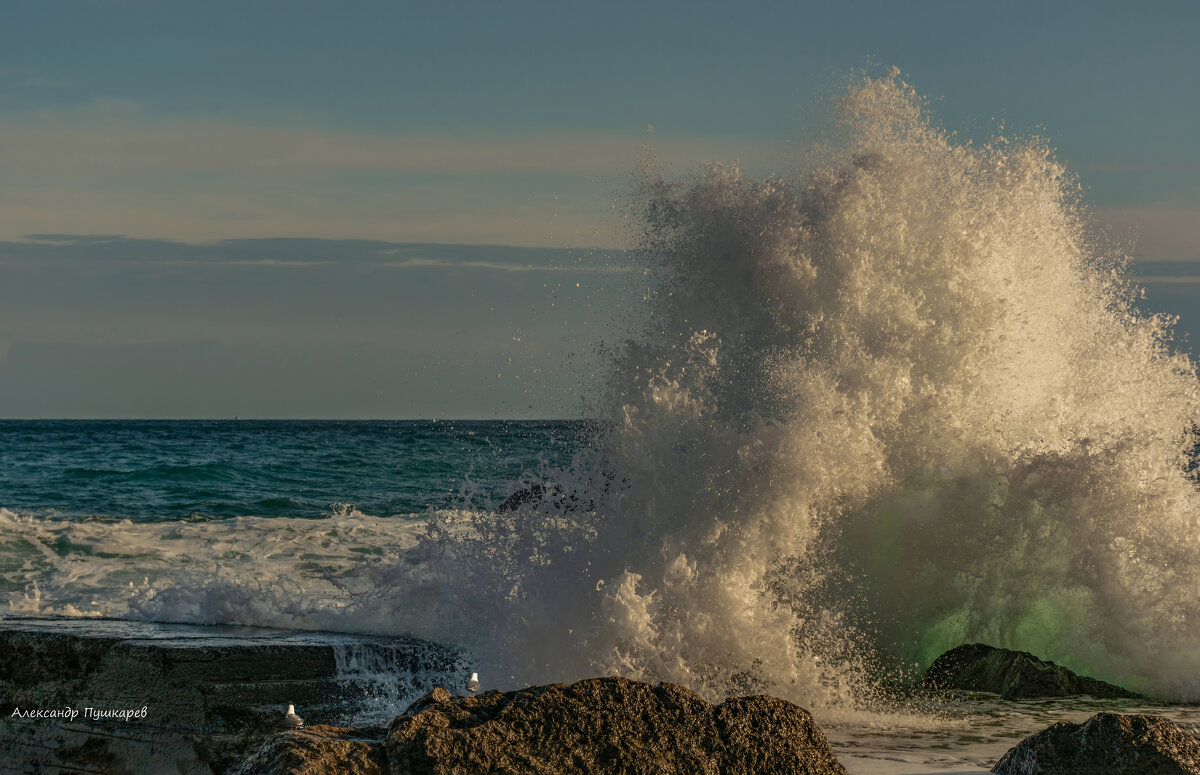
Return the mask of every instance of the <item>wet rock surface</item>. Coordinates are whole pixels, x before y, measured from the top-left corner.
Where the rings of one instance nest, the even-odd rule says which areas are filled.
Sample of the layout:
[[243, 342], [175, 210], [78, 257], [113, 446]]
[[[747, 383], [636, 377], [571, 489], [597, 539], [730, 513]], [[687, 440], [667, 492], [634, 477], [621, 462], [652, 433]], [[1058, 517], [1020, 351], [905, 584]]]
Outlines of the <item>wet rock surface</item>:
[[1100, 699], [1130, 698], [1139, 700], [1140, 695], [1109, 683], [1079, 675], [1068, 669], [1025, 652], [998, 648], [982, 644], [969, 644], [954, 648], [938, 657], [927, 670], [923, 683], [926, 688], [953, 689], [997, 693], [1004, 699], [1026, 699], [1064, 697], [1086, 695]]
[[432, 693], [391, 724], [385, 746], [392, 773], [438, 773], [499, 771], [517, 773], [721, 773], [731, 775], [738, 773], [844, 773], [829, 745], [808, 712], [786, 701], [764, 696], [730, 699], [715, 707], [688, 690], [669, 684], [651, 685], [619, 678], [596, 678], [569, 685], [557, 684], [510, 692], [489, 692], [477, 698], [451, 698], [447, 692]]
[[845, 775], [824, 735], [806, 711], [784, 700], [764, 696], [731, 698], [716, 707], [686, 689], [667, 683], [656, 686], [620, 678], [593, 678], [570, 685], [557, 684], [507, 692], [492, 691], [475, 698], [456, 697], [438, 687], [410, 706], [378, 739], [379, 748], [361, 733], [336, 729], [337, 745], [348, 740], [356, 746], [347, 761], [324, 730], [316, 740], [295, 731], [277, 735], [250, 757], [239, 772], [269, 775], [286, 773], [371, 772], [372, 765], [391, 775], [459, 775], [467, 773], [503, 773], [507, 775]]
[[254, 628], [155, 624], [114, 620], [37, 617], [5, 617], [0, 624], [0, 773], [76, 772], [222, 774], [242, 758], [244, 752], [282, 729], [286, 704], [293, 703], [310, 724], [345, 723], [361, 710], [365, 692], [347, 675], [346, 664], [371, 656], [394, 672], [397, 683], [413, 697], [435, 683], [458, 679], [464, 668], [457, 653], [436, 644], [416, 640]]
[[363, 732], [345, 728], [318, 725], [289, 731], [274, 736], [232, 771], [232, 775], [261, 775], [265, 773], [288, 773], [292, 775], [386, 775], [388, 771], [384, 757], [382, 740], [363, 737]]
[[1059, 722], [1024, 740], [1005, 754], [991, 771], [1004, 775], [1181, 775], [1200, 775], [1200, 744], [1190, 732], [1172, 721], [1151, 715], [1100, 713], [1081, 724]]

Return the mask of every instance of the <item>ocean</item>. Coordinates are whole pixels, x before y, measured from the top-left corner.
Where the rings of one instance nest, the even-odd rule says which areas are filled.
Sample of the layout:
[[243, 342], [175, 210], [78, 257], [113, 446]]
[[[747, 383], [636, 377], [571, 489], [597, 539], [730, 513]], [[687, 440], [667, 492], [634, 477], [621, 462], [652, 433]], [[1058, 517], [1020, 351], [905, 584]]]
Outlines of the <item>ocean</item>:
[[924, 101], [895, 75], [858, 80], [839, 103], [837, 122], [797, 176], [750, 180], [735, 167], [713, 166], [681, 181], [647, 175], [633, 197], [639, 260], [652, 280], [644, 330], [609, 347], [596, 390], [600, 416], [590, 422], [7, 422], [0, 425], [0, 581], [9, 611], [416, 636], [460, 647], [492, 689], [610, 674], [685, 685], [711, 700], [763, 692], [810, 709], [853, 773], [981, 772], [1015, 741], [1053, 721], [1134, 704], [1075, 699], [1017, 703], [976, 696], [898, 699], [895, 691], [945, 650], [970, 641], [1023, 650], [1154, 698], [1143, 704], [1193, 725], [1200, 696], [1200, 497], [1194, 455], [1200, 423], [1200, 382], [1190, 358], [1172, 345], [1170, 320], [1143, 312], [1120, 250], [1097, 236], [1072, 177], [1038, 138], [965, 143], [927, 118]]
[[583, 421], [77, 421], [0, 421], [0, 505], [14, 512], [61, 521], [205, 521], [244, 516], [326, 518], [348, 511], [402, 519], [423, 519], [428, 510], [498, 504], [523, 474], [544, 464], [564, 466], [595, 432], [595, 424]]
[[[220, 589], [285, 583], [297, 600], [324, 594], [324, 603], [346, 608], [329, 577], [351, 576], [399, 562], [431, 518], [452, 521], [470, 512], [496, 512], [511, 495], [565, 469], [605, 438], [603, 425], [591, 421], [39, 421], [0, 421], [0, 524], [0, 582], [11, 612], [230, 623], [338, 626], [336, 618], [318, 622], [288, 619], [284, 607], [233, 611], [209, 595], [198, 605], [146, 614], [141, 608], [160, 591], [199, 583]], [[1015, 742], [1057, 720], [1081, 721], [1098, 711], [1159, 713], [1193, 727], [1200, 723], [1200, 706], [1133, 701], [1077, 699], [1003, 702], [984, 694], [958, 693], [937, 699], [878, 704], [867, 710], [829, 709], [828, 717], [816, 714], [844, 765], [857, 774], [983, 772]], [[373, 676], [379, 704], [356, 722], [385, 723], [412, 698], [381, 684], [387, 676]], [[368, 625], [350, 630], [380, 631]]]
[[[190, 577], [232, 584], [267, 580], [335, 598], [329, 580], [393, 558], [424, 530], [429, 519], [448, 520], [476, 510], [493, 511], [536, 475], [565, 466], [597, 434], [597, 423], [584, 421], [150, 421], [0, 420], [0, 590], [9, 597], [9, 610], [56, 614], [125, 617], [139, 615], [129, 601], [146, 602]], [[154, 618], [212, 623], [241, 618], [190, 606], [182, 610], [163, 610]]]

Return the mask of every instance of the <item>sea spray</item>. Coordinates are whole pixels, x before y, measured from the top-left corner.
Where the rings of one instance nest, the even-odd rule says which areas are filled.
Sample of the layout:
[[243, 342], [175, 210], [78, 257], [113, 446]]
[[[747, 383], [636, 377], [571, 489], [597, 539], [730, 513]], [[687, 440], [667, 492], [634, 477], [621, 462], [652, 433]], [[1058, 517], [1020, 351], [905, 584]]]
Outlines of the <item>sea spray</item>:
[[645, 330], [609, 355], [602, 433], [569, 464], [543, 465], [513, 483], [514, 506], [430, 511], [422, 524], [343, 509], [320, 519], [251, 518], [190, 523], [70, 522], [0, 510], [8, 549], [2, 575], [13, 608], [415, 635], [467, 647], [487, 687], [505, 688], [608, 672], [684, 684], [710, 697], [769, 691], [831, 715], [865, 705], [885, 670], [928, 663], [942, 649], [973, 640], [1031, 651], [1090, 675], [1161, 696], [1200, 698], [1197, 491], [1189, 456], [1200, 417], [1200, 389], [1191, 362], [1168, 347], [1168, 321], [1138, 312], [1118, 254], [1094, 245], [1073, 182], [1042, 141], [999, 138], [977, 147], [933, 126], [914, 91], [895, 76], [859, 79], [845, 94], [829, 138], [796, 175], [758, 180], [722, 165], [673, 182], [647, 172], [632, 205], [641, 229], [636, 260], [655, 280]]
[[[636, 198], [641, 250], [658, 282], [646, 332], [615, 355], [608, 391], [611, 431], [590, 457], [540, 485], [572, 497], [533, 499], [509, 515], [481, 512], [464, 532], [435, 524], [413, 576], [423, 579], [437, 637], [466, 640], [515, 682], [571, 678], [598, 671], [685, 684], [711, 697], [764, 690], [824, 709], [861, 703], [882, 666], [927, 663], [942, 649], [973, 639], [1033, 651], [1099, 677], [1166, 696], [1200, 697], [1196, 483], [1187, 466], [1200, 400], [1193, 365], [1168, 347], [1168, 321], [1137, 312], [1118, 257], [1094, 248], [1072, 181], [1042, 141], [997, 138], [982, 147], [960, 142], [931, 123], [917, 94], [895, 75], [858, 81], [840, 102], [836, 142], [822, 149], [823, 160], [792, 178], [747, 179], [736, 167], [715, 166], [681, 182], [647, 177]], [[421, 609], [405, 624], [426, 631], [431, 624]]]
[[396, 717], [402, 715], [409, 705], [435, 686], [442, 686], [459, 693], [471, 671], [471, 663], [442, 651], [415, 648], [410, 644], [393, 644], [372, 640], [353, 641], [348, 639], [331, 643], [335, 665], [335, 678], [345, 695], [346, 707], [353, 710], [353, 715], [340, 721], [356, 726], [387, 725]]

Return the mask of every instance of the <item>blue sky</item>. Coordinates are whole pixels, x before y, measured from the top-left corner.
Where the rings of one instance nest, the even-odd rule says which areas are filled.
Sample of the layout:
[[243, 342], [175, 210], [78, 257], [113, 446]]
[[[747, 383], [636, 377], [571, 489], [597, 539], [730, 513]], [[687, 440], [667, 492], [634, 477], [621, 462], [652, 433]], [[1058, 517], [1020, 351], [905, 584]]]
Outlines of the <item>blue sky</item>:
[[[0, 3], [0, 408], [0, 416], [289, 416], [306, 417], [567, 416], [586, 412], [587, 353], [598, 338], [616, 336], [638, 313], [639, 284], [604, 250], [628, 243], [620, 207], [644, 148], [680, 174], [712, 160], [737, 161], [754, 173], [787, 172], [850, 69], [895, 65], [930, 102], [941, 124], [980, 140], [997, 131], [1046, 137], [1084, 185], [1098, 222], [1132, 243], [1151, 305], [1180, 315], [1182, 331], [1199, 330], [1200, 253], [1199, 12], [1192, 3], [849, 2], [839, 3], [257, 3], [66, 0], [52, 3]], [[514, 254], [493, 245], [554, 249]], [[424, 264], [385, 260], [389, 254], [421, 259]]]

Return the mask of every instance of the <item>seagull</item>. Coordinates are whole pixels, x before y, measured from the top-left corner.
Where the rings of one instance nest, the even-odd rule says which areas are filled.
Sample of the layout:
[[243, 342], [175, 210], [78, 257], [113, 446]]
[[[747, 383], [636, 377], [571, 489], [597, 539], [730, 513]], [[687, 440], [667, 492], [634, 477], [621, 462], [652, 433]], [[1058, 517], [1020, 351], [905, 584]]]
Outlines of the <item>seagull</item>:
[[470, 696], [474, 697], [480, 686], [477, 672], [473, 672], [470, 679], [467, 684], [466, 688], [470, 692]]
[[304, 726], [304, 720], [295, 713], [294, 705], [289, 704], [287, 710], [284, 721], [289, 728], [296, 728]]

